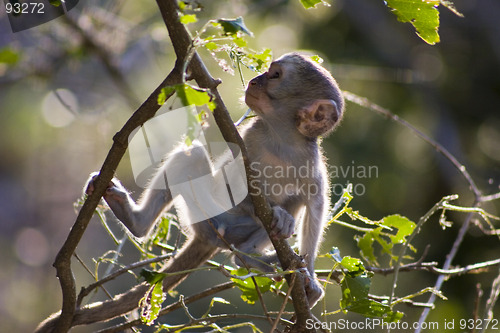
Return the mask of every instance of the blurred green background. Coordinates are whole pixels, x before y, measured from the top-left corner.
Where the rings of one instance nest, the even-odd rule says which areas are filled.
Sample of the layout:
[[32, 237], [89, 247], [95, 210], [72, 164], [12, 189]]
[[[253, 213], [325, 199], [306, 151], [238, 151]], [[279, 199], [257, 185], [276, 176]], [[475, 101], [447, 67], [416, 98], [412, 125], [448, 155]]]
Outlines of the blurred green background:
[[[162, 80], [173, 66], [175, 59], [164, 24], [154, 1], [82, 1], [70, 13], [84, 33], [62, 18], [20, 33], [12, 33], [4, 11], [0, 10], [0, 99], [0, 252], [0, 332], [29, 332], [47, 315], [60, 309], [61, 294], [52, 263], [76, 217], [74, 205], [90, 172], [98, 171], [112, 143], [112, 138], [140, 103]], [[456, 0], [456, 8], [466, 16], [462, 19], [441, 7], [440, 44], [429, 46], [419, 38], [410, 24], [402, 24], [380, 0], [334, 0], [329, 7], [323, 6], [307, 11], [296, 1], [251, 1], [199, 1], [204, 8], [198, 15], [200, 21], [188, 27], [193, 31], [212, 18], [243, 16], [247, 27], [256, 34], [249, 45], [256, 50], [271, 48], [275, 57], [289, 51], [309, 50], [321, 56], [343, 89], [365, 97], [397, 114], [439, 142], [465, 165], [484, 194], [500, 191], [500, 3], [496, 0]], [[375, 220], [392, 213], [400, 213], [415, 221], [445, 195], [460, 194], [459, 205], [472, 205], [473, 196], [466, 182], [450, 163], [407, 129], [352, 103], [348, 103], [342, 126], [322, 143], [330, 165], [337, 167], [374, 167], [378, 171], [369, 177], [349, 174], [346, 178], [332, 171], [332, 201], [336, 201], [341, 189], [349, 180], [358, 192], [351, 206]], [[449, 301], [438, 301], [428, 320], [443, 323], [445, 319], [468, 319], [472, 317], [477, 283], [481, 283], [486, 299], [498, 268], [487, 273], [451, 278], [442, 289]], [[442, 231], [435, 216], [427, 223], [415, 241], [419, 258], [427, 244], [431, 244], [425, 260], [443, 263], [465, 215], [449, 213], [454, 227]], [[500, 251], [498, 237], [485, 235], [474, 225], [469, 231], [454, 263], [464, 265], [498, 258]], [[247, 110], [241, 100], [244, 90], [239, 78], [223, 72], [207, 52], [200, 51], [213, 76], [223, 79], [220, 91], [235, 120]], [[90, 224], [76, 253], [93, 268], [92, 259], [115, 247], [96, 218]], [[339, 247], [342, 255], [359, 256], [352, 231], [333, 225], [325, 234], [323, 253], [333, 246]], [[397, 294], [401, 296], [433, 285], [437, 276], [425, 272], [401, 274]], [[136, 96], [124, 96], [122, 87], [116, 84], [116, 75], [107, 70], [100, 52], [82, 36], [87, 35], [105, 50]], [[194, 275], [178, 289], [190, 295], [224, 279], [218, 272], [208, 276]], [[141, 191], [134, 184], [127, 155], [120, 165], [118, 176], [136, 196]], [[382, 295], [390, 292], [392, 277], [376, 276], [371, 293]], [[259, 305], [244, 306], [235, 290], [223, 294], [244, 312], [262, 313]], [[73, 265], [78, 287], [92, 282], [90, 275], [75, 261]], [[333, 284], [328, 293], [328, 309], [338, 309], [339, 287]], [[132, 277], [125, 277], [109, 287], [110, 292], [123, 291], [135, 281]], [[120, 262], [129, 263], [140, 258], [129, 243]], [[420, 309], [401, 306], [410, 324], [419, 319]], [[492, 214], [500, 214], [498, 201], [483, 205]], [[182, 311], [162, 320], [174, 323], [184, 320]], [[207, 304], [202, 302], [192, 312], [201, 316]], [[230, 306], [216, 305], [218, 311], [241, 311]], [[328, 261], [320, 259], [318, 268], [330, 268]], [[255, 74], [246, 69], [243, 74], [247, 81]], [[346, 316], [339, 314], [330, 318], [333, 322]], [[75, 329], [79, 332], [92, 332], [94, 328]], [[112, 223], [118, 235], [124, 233]], [[348, 315], [355, 320], [361, 320], [360, 316]], [[99, 293], [92, 300], [103, 299]]]

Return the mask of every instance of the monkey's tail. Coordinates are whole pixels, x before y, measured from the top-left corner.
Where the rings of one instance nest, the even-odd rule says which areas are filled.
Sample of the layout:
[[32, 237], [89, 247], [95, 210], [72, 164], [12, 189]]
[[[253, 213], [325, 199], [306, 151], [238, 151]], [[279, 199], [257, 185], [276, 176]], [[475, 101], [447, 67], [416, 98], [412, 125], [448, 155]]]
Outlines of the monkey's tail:
[[[92, 324], [98, 322], [107, 321], [127, 313], [137, 308], [140, 300], [145, 294], [149, 288], [149, 284], [143, 283], [134, 287], [127, 292], [116, 296], [110, 300], [102, 302], [96, 302], [77, 309], [74, 314], [72, 326]], [[175, 257], [171, 259], [163, 271], [166, 273], [172, 273], [196, 268], [211, 258], [218, 250], [218, 248], [195, 237], [186, 243]], [[61, 313], [59, 311], [46, 319], [36, 328], [35, 333], [55, 333], [54, 329]], [[172, 289], [185, 279], [189, 273], [167, 275], [163, 281], [163, 290], [167, 291]]]

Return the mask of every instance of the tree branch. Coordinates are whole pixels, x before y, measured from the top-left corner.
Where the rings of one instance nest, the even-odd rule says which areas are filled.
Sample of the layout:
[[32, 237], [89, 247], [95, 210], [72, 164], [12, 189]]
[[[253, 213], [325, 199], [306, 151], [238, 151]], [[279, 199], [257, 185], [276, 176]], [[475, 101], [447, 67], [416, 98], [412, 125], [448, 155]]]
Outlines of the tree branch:
[[396, 115], [390, 111], [374, 103], [367, 99], [346, 91], [343, 92], [346, 101], [347, 100], [378, 113], [404, 126], [410, 130], [423, 140], [433, 147], [436, 151], [448, 159], [457, 170], [464, 178], [470, 187], [474, 194], [476, 201], [479, 201], [482, 196], [481, 192], [464, 165], [458, 161], [456, 157], [447, 150], [446, 148], [405, 120]]

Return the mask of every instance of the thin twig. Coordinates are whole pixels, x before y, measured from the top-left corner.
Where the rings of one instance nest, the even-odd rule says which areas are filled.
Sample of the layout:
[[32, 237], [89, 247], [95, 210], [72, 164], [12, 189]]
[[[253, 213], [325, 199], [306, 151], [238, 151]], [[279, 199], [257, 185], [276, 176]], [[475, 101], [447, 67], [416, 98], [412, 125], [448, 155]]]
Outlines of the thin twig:
[[419, 137], [434, 148], [438, 152], [451, 162], [454, 167], [458, 170], [460, 174], [464, 177], [477, 199], [481, 197], [481, 192], [464, 165], [457, 160], [454, 155], [449, 152], [446, 148], [427, 135], [405, 120], [394, 114], [390, 111], [372, 102], [368, 99], [357, 95], [350, 92], [344, 91], [343, 94], [346, 100], [347, 100], [376, 112], [396, 122], [401, 124], [413, 132]]
[[487, 202], [496, 200], [500, 199], [500, 192], [492, 194], [481, 196], [479, 199], [480, 202]]
[[[215, 294], [224, 290], [232, 288], [235, 284], [231, 281], [224, 283], [205, 290], [197, 294], [184, 298], [184, 304], [189, 304], [194, 302], [198, 300]], [[121, 332], [128, 328], [130, 328], [142, 324], [141, 319], [137, 319], [124, 323], [98, 331], [98, 333], [108, 333]], [[180, 300], [176, 302], [171, 304], [160, 310], [158, 317], [164, 316], [169, 313], [182, 307]]]
[[[219, 321], [227, 319], [242, 319], [263, 320], [267, 320], [266, 316], [261, 315], [243, 314], [221, 314], [219, 315], [213, 315], [209, 317], [193, 320], [186, 324], [176, 326], [168, 327], [163, 327], [163, 331], [168, 332], [178, 332], [188, 327], [199, 328], [206, 328], [210, 324]], [[294, 324], [282, 318], [281, 321], [288, 325], [292, 325]]]
[[[78, 261], [84, 268], [93, 278], [94, 280], [98, 278], [94, 275], [94, 274], [90, 269], [76, 253], [75, 251], [74, 256]], [[103, 287], [102, 288], [102, 289], [109, 299], [111, 299], [113, 298], [111, 294]], [[78, 307], [81, 302], [81, 300], [79, 303], [77, 300], [77, 305]]]
[[395, 290], [397, 286], [398, 277], [400, 266], [401, 268], [401, 263], [410, 244], [415, 236], [419, 233], [424, 223], [437, 211], [442, 208], [444, 204], [452, 200], [456, 199], [456, 196], [446, 196], [437, 203], [423, 216], [420, 219], [412, 233], [404, 244], [398, 256], [398, 259], [394, 267], [394, 276], [390, 296], [389, 300], [389, 304], [392, 304], [392, 301], [395, 295]]
[[152, 263], [159, 262], [171, 257], [172, 253], [167, 254], [163, 255], [153, 258], [140, 261], [126, 266], [119, 269], [113, 273], [108, 275], [96, 282], [91, 284], [85, 288], [82, 288], [78, 296], [78, 304], [80, 304], [82, 299], [86, 296], [94, 289], [109, 281], [110, 281], [127, 272], [134, 269], [148, 265]]
[[[483, 294], [483, 292], [481, 288], [481, 284], [477, 282], [476, 287], [476, 295], [474, 301], [473, 313], [473, 317], [474, 323], [479, 319], [479, 311], [481, 300], [481, 298]], [[474, 325], [473, 329], [471, 332], [471, 333], [475, 333], [476, 331], [476, 325]]]
[[[486, 306], [484, 310], [483, 321], [481, 322], [486, 323], [488, 319], [489, 320], [488, 322], [492, 320], [494, 315], [493, 310], [498, 299], [500, 295], [500, 269], [499, 272], [498, 276], [494, 279], [490, 293], [490, 295], [486, 303]], [[481, 333], [485, 332], [486, 328], [486, 325], [482, 325], [482, 328]]]
[[[451, 250], [446, 257], [443, 269], [448, 270], [451, 266], [451, 264], [457, 253], [459, 248], [462, 243], [466, 233], [468, 230], [472, 219], [473, 213], [469, 213], [466, 218], [463, 224], [458, 233]], [[431, 309], [427, 308], [422, 313], [420, 317], [418, 327], [415, 331], [415, 333], [420, 333], [426, 319]], [[446, 275], [440, 275], [437, 279], [434, 288], [437, 291], [441, 290], [442, 285], [446, 279]], [[428, 303], [434, 304], [436, 297], [433, 293], [429, 298]], [[475, 206], [479, 204], [476, 203]]]
[[289, 299], [295, 280], [296, 274], [292, 274], [291, 281], [285, 297], [278, 313], [276, 318], [270, 331], [270, 333], [272, 333], [276, 330], [278, 325]]

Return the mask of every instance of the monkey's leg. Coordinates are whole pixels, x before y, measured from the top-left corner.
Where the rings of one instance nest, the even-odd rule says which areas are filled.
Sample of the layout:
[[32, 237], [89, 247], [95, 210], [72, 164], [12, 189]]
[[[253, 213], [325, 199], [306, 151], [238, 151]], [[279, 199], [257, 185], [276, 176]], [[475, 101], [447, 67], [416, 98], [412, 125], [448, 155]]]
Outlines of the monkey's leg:
[[316, 278], [316, 275], [314, 271], [314, 265], [322, 235], [323, 229], [322, 221], [324, 215], [322, 212], [323, 206], [322, 202], [317, 201], [313, 208], [309, 206], [307, 207], [303, 222], [300, 243], [300, 255], [305, 258], [307, 265], [307, 271], [308, 275], [306, 287], [306, 291], [308, 298], [309, 304], [311, 307], [315, 305], [317, 301], [323, 297], [324, 291], [321, 285]]
[[[235, 261], [238, 266], [245, 266], [245, 264], [251, 267], [256, 268], [264, 272], [271, 272], [275, 270], [272, 264], [279, 264], [276, 253], [271, 251], [269, 254], [262, 254], [265, 250], [270, 244], [269, 236], [265, 229], [262, 227], [253, 232], [243, 243], [235, 245], [239, 251], [250, 255], [240, 255], [240, 257], [236, 256]], [[293, 233], [295, 225], [295, 219], [284, 209], [278, 206], [273, 206], [273, 220], [271, 226], [271, 237], [280, 238], [289, 238]], [[260, 256], [254, 256], [251, 254], [261, 254]]]
[[240, 253], [236, 254], [234, 259], [236, 264], [241, 267], [248, 267], [257, 269], [264, 272], [272, 272], [275, 270], [272, 264], [277, 262], [277, 258], [275, 254], [265, 255], [261, 253], [270, 245], [269, 236], [264, 228], [260, 228], [250, 235], [247, 241], [236, 246]]

